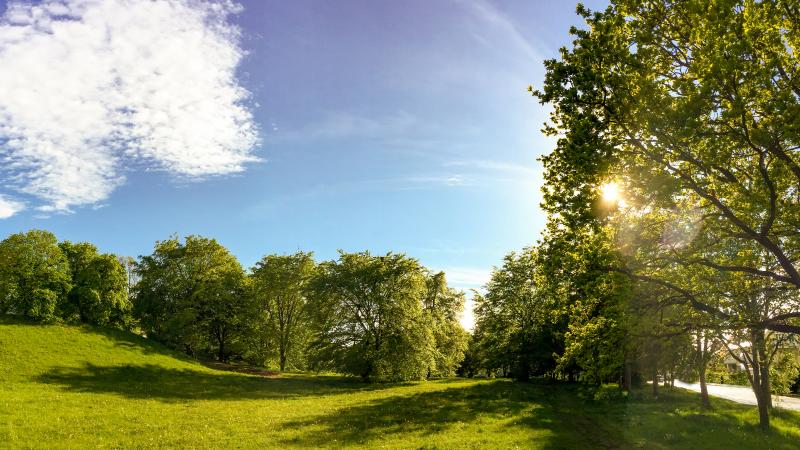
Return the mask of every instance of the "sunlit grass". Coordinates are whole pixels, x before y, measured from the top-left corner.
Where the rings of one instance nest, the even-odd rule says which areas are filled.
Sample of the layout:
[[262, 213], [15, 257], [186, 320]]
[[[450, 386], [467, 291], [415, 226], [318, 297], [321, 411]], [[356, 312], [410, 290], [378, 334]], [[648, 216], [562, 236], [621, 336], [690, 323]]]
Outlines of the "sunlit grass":
[[678, 391], [666, 392], [657, 400], [643, 390], [626, 399], [595, 401], [593, 390], [585, 387], [540, 383], [519, 384], [504, 380], [473, 380], [455, 379], [391, 385], [370, 385], [346, 378], [297, 374], [270, 378], [214, 370], [130, 334], [75, 327], [41, 326], [0, 319], [0, 447], [78, 448], [91, 447], [195, 447], [284, 448], [288, 447], [441, 448], [600, 448], [617, 447], [666, 448], [795, 448], [800, 439], [800, 415], [781, 411], [773, 421], [776, 431], [766, 436], [756, 430], [757, 417], [754, 408], [717, 400], [714, 413], [701, 412], [695, 395]]

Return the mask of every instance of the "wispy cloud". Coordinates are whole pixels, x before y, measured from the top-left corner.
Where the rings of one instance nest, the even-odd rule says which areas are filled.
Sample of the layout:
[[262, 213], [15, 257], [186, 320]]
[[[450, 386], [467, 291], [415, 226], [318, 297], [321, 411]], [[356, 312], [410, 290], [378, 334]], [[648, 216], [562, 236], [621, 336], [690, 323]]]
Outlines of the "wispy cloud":
[[41, 200], [44, 211], [68, 211], [71, 207], [100, 203], [125, 181], [125, 172], [137, 168], [163, 170], [182, 177], [195, 178], [243, 171], [246, 163], [256, 160], [252, 152], [259, 139], [247, 102], [249, 94], [238, 82], [234, 73], [244, 53], [239, 44], [239, 31], [227, 18], [240, 9], [229, 1], [180, 0], [46, 0], [42, 2], [12, 2], [0, 20], [0, 124], [0, 155], [5, 185]]
[[0, 219], [5, 219], [10, 217], [14, 215], [20, 211], [24, 209], [25, 205], [23, 203], [10, 199], [0, 193]]
[[448, 284], [459, 289], [478, 289], [483, 287], [491, 278], [491, 270], [479, 268], [459, 267], [452, 267], [444, 269], [444, 270]]
[[403, 111], [379, 116], [372, 116], [345, 111], [331, 111], [321, 118], [295, 130], [278, 130], [273, 126], [274, 138], [284, 140], [323, 140], [327, 141], [341, 139], [357, 139], [361, 140], [378, 139], [386, 141], [405, 136], [419, 123], [414, 115]]
[[[485, 0], [457, 0], [457, 2], [466, 6], [473, 15], [491, 27], [498, 30], [506, 35], [509, 41], [532, 60], [541, 60], [540, 54], [510, 18], [495, 6]], [[489, 40], [480, 34], [475, 32], [474, 36], [478, 41], [488, 45]]]
[[479, 171], [488, 172], [499, 172], [511, 175], [517, 175], [523, 177], [537, 177], [541, 175], [541, 171], [534, 167], [516, 163], [492, 160], [460, 160], [456, 161], [449, 161], [444, 164], [445, 167], [452, 167], [467, 168]]

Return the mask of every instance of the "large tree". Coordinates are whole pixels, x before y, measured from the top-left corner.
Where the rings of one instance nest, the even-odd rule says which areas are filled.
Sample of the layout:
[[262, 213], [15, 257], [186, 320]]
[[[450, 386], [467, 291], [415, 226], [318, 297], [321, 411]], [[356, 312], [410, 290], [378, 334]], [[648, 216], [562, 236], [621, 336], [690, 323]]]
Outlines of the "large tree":
[[560, 328], [555, 323], [560, 319], [553, 320], [555, 310], [542, 294], [536, 279], [538, 253], [531, 247], [518, 253], [513, 252], [505, 256], [503, 266], [494, 269], [484, 295], [475, 295], [475, 312], [476, 322], [475, 337], [484, 368], [490, 371], [498, 371], [524, 381], [533, 376], [553, 374], [557, 365], [556, 356], [563, 353], [563, 321]]
[[[659, 259], [637, 258], [634, 266], [622, 268], [635, 279], [669, 289], [693, 309], [716, 320], [730, 333], [746, 332], [757, 344], [764, 332], [800, 333], [800, 302], [797, 295], [782, 295], [774, 302], [766, 292], [748, 296], [736, 293], [737, 282], [755, 286], [772, 284], [771, 291], [800, 289], [800, 67], [798, 58], [800, 3], [796, 0], [655, 1], [617, 0], [600, 14], [579, 8], [590, 28], [571, 31], [575, 38], [571, 48], [562, 49], [560, 60], [546, 61], [547, 73], [543, 90], [534, 94], [554, 107], [549, 132], [560, 137], [553, 153], [544, 158], [546, 173], [545, 206], [569, 227], [586, 224], [615, 211], [597, 211], [602, 184], [618, 182], [626, 196], [623, 208], [630, 216], [653, 215], [686, 227], [677, 230], [688, 243], [657, 253]], [[692, 278], [674, 277], [676, 271], [703, 274], [707, 283], [688, 283]], [[764, 405], [760, 402], [762, 428], [769, 427]], [[675, 235], [667, 232], [659, 237], [667, 241]], [[708, 286], [714, 287], [713, 296], [706, 292]], [[758, 385], [769, 377], [762, 377], [753, 384]]]
[[463, 291], [453, 289], [447, 285], [445, 272], [439, 272], [426, 275], [426, 294], [424, 300], [424, 313], [434, 337], [435, 342], [433, 363], [428, 372], [428, 377], [440, 377], [453, 376], [463, 360], [469, 343], [469, 336], [461, 324], [459, 318], [464, 309], [465, 297]]
[[[563, 49], [561, 59], [548, 61], [545, 88], [536, 94], [544, 102], [555, 105], [549, 133], [563, 133], [554, 152], [544, 158], [547, 182], [546, 197], [548, 207], [574, 221], [590, 217], [598, 196], [598, 186], [614, 177], [625, 187], [629, 206], [650, 210], [674, 211], [689, 202], [698, 221], [698, 237], [711, 248], [682, 263], [765, 278], [796, 288], [800, 287], [800, 155], [800, 68], [797, 55], [800, 5], [796, 0], [755, 2], [741, 0], [672, 2], [668, 1], [645, 2], [618, 0], [602, 14], [579, 10], [587, 20], [589, 30], [572, 30], [576, 38], [571, 49]], [[800, 333], [800, 303], [794, 302], [766, 319], [765, 328], [776, 331]], [[744, 260], [718, 249], [750, 247], [759, 257]]]
[[188, 236], [183, 244], [176, 238], [158, 242], [152, 254], [141, 257], [137, 267], [137, 273], [140, 279], [134, 289], [134, 312], [145, 334], [194, 355], [208, 354], [216, 356], [219, 361], [227, 361], [232, 353], [241, 353], [241, 345], [251, 317], [251, 310], [245, 290], [245, 274], [240, 264], [232, 254], [215, 240], [197, 236]]
[[563, 351], [558, 358], [559, 371], [568, 372], [578, 369], [586, 382], [599, 383], [618, 380], [625, 369], [626, 359], [629, 363], [628, 326], [625, 313], [629, 295], [629, 284], [627, 278], [606, 269], [616, 263], [618, 257], [606, 230], [589, 226], [569, 228], [562, 228], [563, 223], [557, 218], [552, 218], [539, 246], [536, 270], [540, 294], [549, 309], [551, 318], [559, 328], [563, 327]]
[[312, 310], [314, 314], [315, 338], [309, 351], [312, 367], [356, 375], [375, 381], [424, 379], [434, 362], [434, 337], [426, 322], [423, 311], [423, 301], [426, 296], [426, 273], [418, 261], [400, 254], [374, 256], [367, 252], [357, 253], [341, 252], [338, 260], [321, 263], [312, 286]]
[[66, 319], [74, 318], [82, 322], [100, 325], [110, 325], [124, 327], [128, 325], [131, 305], [128, 295], [128, 276], [125, 269], [116, 256], [109, 254], [100, 254], [94, 245], [87, 243], [74, 243], [64, 240], [59, 246], [69, 262], [72, 282], [72, 287], [62, 308], [61, 314]]
[[25, 233], [14, 234], [0, 242], [0, 312], [20, 315], [43, 321], [51, 321], [56, 319], [59, 305], [64, 302], [71, 286], [69, 264], [63, 252], [58, 246], [56, 236], [46, 231], [32, 230]]
[[309, 333], [307, 300], [308, 286], [314, 275], [315, 265], [312, 253], [299, 252], [292, 255], [266, 255], [251, 269], [249, 288], [257, 309], [256, 330], [257, 335], [255, 342], [261, 343], [258, 347], [262, 360], [272, 357], [277, 357], [278, 365], [282, 372], [286, 369], [287, 361], [292, 367], [301, 368], [305, 365], [304, 352]]

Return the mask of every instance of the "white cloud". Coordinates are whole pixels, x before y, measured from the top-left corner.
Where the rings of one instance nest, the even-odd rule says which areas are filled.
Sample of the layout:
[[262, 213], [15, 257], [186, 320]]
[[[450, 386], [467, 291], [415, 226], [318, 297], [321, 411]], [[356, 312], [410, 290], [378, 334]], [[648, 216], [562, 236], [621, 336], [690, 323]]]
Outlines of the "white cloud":
[[11, 3], [0, 20], [0, 150], [5, 185], [41, 200], [45, 209], [67, 212], [71, 207], [99, 203], [124, 181], [126, 171], [136, 168], [157, 169], [191, 179], [243, 171], [246, 163], [256, 160], [252, 153], [259, 136], [246, 103], [250, 94], [239, 85], [234, 73], [244, 53], [240, 47], [238, 29], [227, 22], [229, 15], [238, 11], [238, 7], [228, 1], [180, 0], [47, 0], [33, 3], [27, 1]]
[[24, 209], [24, 204], [20, 202], [10, 199], [0, 194], [0, 219], [5, 219], [10, 217], [14, 215], [20, 211]]

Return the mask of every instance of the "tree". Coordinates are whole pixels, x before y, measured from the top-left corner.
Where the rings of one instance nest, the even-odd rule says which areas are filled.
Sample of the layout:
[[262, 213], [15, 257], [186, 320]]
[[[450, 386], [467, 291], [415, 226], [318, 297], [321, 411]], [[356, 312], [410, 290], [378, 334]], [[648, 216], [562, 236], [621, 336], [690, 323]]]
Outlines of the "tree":
[[435, 344], [433, 358], [433, 364], [429, 369], [427, 377], [445, 377], [454, 375], [465, 357], [470, 337], [460, 324], [459, 315], [463, 312], [465, 300], [463, 291], [448, 287], [444, 271], [439, 273], [428, 274], [426, 278], [426, 294], [424, 300], [424, 314], [433, 334]]
[[553, 320], [551, 306], [543, 295], [536, 278], [538, 253], [536, 249], [528, 248], [519, 253], [513, 252], [505, 256], [503, 266], [494, 270], [484, 296], [476, 295], [474, 299], [476, 323], [475, 339], [479, 344], [485, 368], [490, 371], [497, 370], [519, 380], [526, 381], [532, 376], [540, 376], [554, 373], [557, 364], [556, 355], [563, 353], [563, 332]]
[[24, 316], [43, 321], [52, 321], [56, 319], [59, 305], [63, 303], [70, 288], [70, 274], [68, 261], [59, 247], [55, 235], [46, 231], [32, 230], [25, 233], [13, 234], [0, 243], [0, 312]]
[[[576, 38], [571, 49], [563, 49], [559, 60], [546, 61], [547, 74], [544, 89], [533, 93], [543, 102], [555, 106], [548, 132], [562, 135], [554, 152], [544, 158], [547, 184], [545, 192], [546, 207], [570, 228], [598, 220], [599, 186], [612, 180], [623, 186], [630, 215], [651, 214], [678, 218], [678, 223], [692, 223], [691, 243], [678, 251], [659, 253], [657, 260], [623, 269], [634, 279], [668, 288], [696, 312], [712, 318], [731, 333], [745, 333], [758, 353], [763, 332], [800, 333], [800, 302], [796, 296], [780, 296], [776, 302], [764, 291], [748, 296], [736, 294], [737, 280], [754, 286], [773, 282], [772, 293], [800, 288], [800, 201], [800, 162], [799, 155], [800, 71], [797, 57], [799, 4], [793, 0], [761, 2], [726, 0], [715, 2], [690, 2], [617, 0], [605, 12], [593, 13], [579, 6], [579, 13], [588, 20], [589, 30], [571, 30]], [[678, 266], [704, 275], [716, 289], [713, 296], [673, 276]], [[762, 429], [768, 429], [767, 396], [758, 394]], [[754, 390], [764, 390], [765, 375], [754, 375]], [[761, 372], [769, 358], [755, 364]]]
[[423, 301], [427, 293], [425, 272], [417, 260], [398, 254], [390, 253], [384, 256], [373, 256], [369, 252], [355, 253], [340, 252], [338, 261], [322, 262], [311, 287], [311, 294], [315, 333], [309, 356], [312, 367], [337, 371], [376, 381], [390, 381], [424, 379], [433, 363], [434, 338], [424, 319]]
[[[566, 209], [568, 217], [584, 219], [597, 199], [597, 187], [612, 177], [624, 183], [631, 205], [650, 209], [673, 210], [689, 200], [698, 219], [699, 238], [718, 247], [749, 247], [760, 256], [746, 264], [723, 252], [714, 252], [715, 257], [702, 254], [683, 263], [766, 278], [795, 288], [800, 287], [800, 226], [800, 204], [797, 200], [800, 177], [799, 147], [800, 75], [796, 50], [798, 44], [797, 15], [800, 8], [796, 1], [753, 2], [732, 0], [708, 3], [617, 1], [602, 14], [580, 9], [591, 29], [573, 31], [576, 37], [572, 50], [563, 49], [561, 60], [546, 61], [548, 71], [543, 92], [535, 92], [542, 102], [555, 104], [549, 133], [565, 132], [554, 152], [544, 158], [548, 183], [546, 199], [551, 210]], [[767, 329], [800, 334], [800, 303], [795, 302], [766, 320]]]
[[288, 362], [295, 367], [304, 367], [304, 351], [309, 332], [307, 302], [308, 286], [314, 274], [315, 264], [312, 253], [299, 252], [293, 255], [267, 255], [260, 260], [251, 271], [249, 286], [260, 316], [257, 327], [260, 341], [267, 345], [262, 345], [262, 357], [277, 356], [279, 368], [284, 371]]
[[71, 277], [71, 289], [67, 296], [67, 301], [62, 305], [61, 314], [66, 320], [73, 318], [84, 323], [125, 327], [130, 323], [129, 314], [132, 306], [128, 297], [128, 277], [125, 269], [114, 255], [100, 254], [94, 245], [87, 243], [72, 243], [64, 240], [59, 246], [69, 262]]
[[630, 353], [626, 307], [630, 297], [630, 285], [625, 277], [607, 269], [616, 265], [619, 258], [608, 230], [594, 223], [568, 225], [562, 216], [555, 215], [550, 217], [547, 229], [538, 248], [537, 270], [540, 290], [551, 310], [554, 321], [563, 331], [564, 350], [558, 357], [559, 371], [568, 373], [579, 369], [585, 381], [596, 383], [616, 381], [624, 377]]
[[240, 353], [251, 310], [245, 290], [245, 274], [240, 264], [228, 250], [212, 239], [196, 236], [188, 236], [183, 244], [176, 238], [158, 242], [152, 255], [141, 257], [137, 267], [137, 273], [140, 279], [134, 289], [134, 313], [146, 335], [183, 350], [192, 355], [204, 354], [213, 355], [220, 361], [227, 361], [232, 353]]

